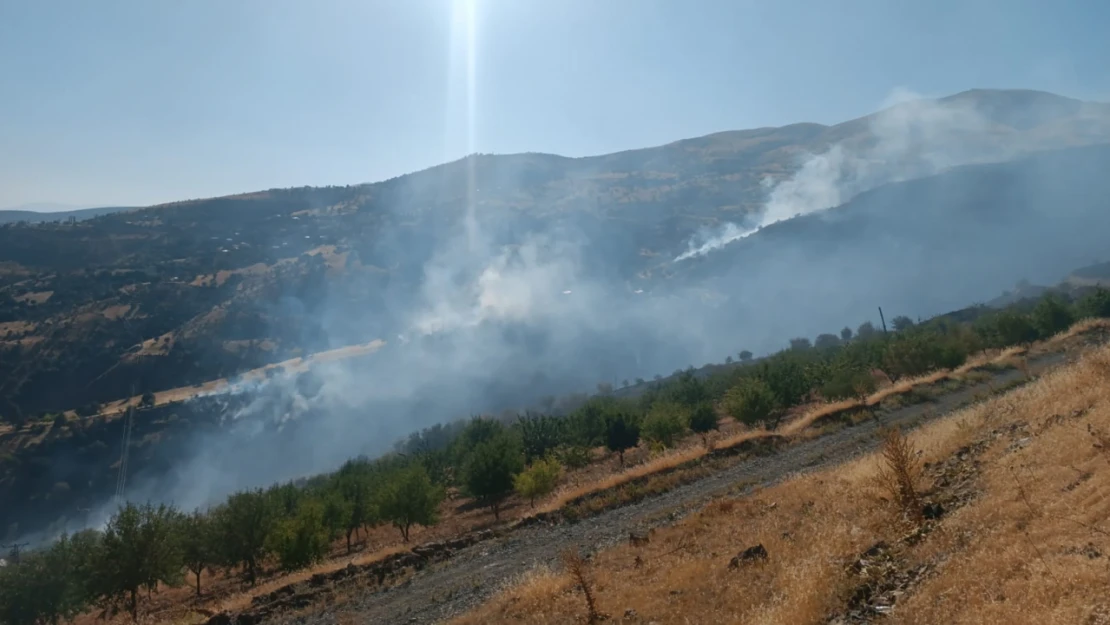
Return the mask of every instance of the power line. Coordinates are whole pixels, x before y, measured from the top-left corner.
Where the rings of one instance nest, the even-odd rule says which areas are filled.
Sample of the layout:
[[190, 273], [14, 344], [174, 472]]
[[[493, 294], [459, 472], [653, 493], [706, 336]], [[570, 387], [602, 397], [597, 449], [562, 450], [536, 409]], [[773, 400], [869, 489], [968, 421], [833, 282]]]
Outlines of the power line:
[[[129, 451], [134, 418], [134, 406], [129, 404], [126, 414], [122, 437], [121, 455], [116, 485], [115, 500], [117, 504], [122, 504], [126, 485], [129, 456]], [[131, 397], [134, 397], [135, 390], [132, 384], [131, 393]]]

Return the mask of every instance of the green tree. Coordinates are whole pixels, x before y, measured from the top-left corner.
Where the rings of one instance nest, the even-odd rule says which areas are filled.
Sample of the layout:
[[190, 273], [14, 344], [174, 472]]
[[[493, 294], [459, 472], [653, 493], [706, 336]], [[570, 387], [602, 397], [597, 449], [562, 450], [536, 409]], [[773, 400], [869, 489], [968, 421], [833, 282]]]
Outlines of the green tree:
[[915, 324], [913, 320], [907, 316], [901, 315], [893, 318], [892, 321], [892, 328], [897, 332], [902, 332], [913, 328]]
[[459, 435], [453, 445], [455, 465], [460, 466], [464, 465], [470, 452], [480, 444], [498, 437], [504, 434], [506, 428], [502, 423], [493, 419], [478, 417], [473, 417]]
[[856, 336], [860, 339], [869, 339], [875, 337], [878, 333], [872, 322], [868, 321], [861, 324], [856, 331]]
[[746, 350], [738, 352], [738, 356], [741, 361], [745, 363], [753, 359], [753, 352]]
[[342, 495], [337, 489], [329, 487], [320, 493], [322, 504], [323, 522], [327, 532], [328, 542], [333, 541], [345, 532], [349, 524], [349, 519], [353, 506]]
[[218, 560], [218, 549], [214, 524], [211, 517], [197, 509], [192, 513], [181, 517], [177, 534], [180, 541], [183, 562], [187, 570], [195, 576], [195, 590], [197, 598], [201, 596], [201, 575], [205, 569], [212, 570]]
[[728, 414], [743, 423], [752, 424], [762, 421], [766, 421], [774, 411], [776, 407], [775, 397], [769, 387], [763, 380], [753, 377], [747, 377], [741, 379], [738, 383], [727, 391], [723, 400], [723, 407]]
[[268, 537], [268, 549], [277, 556], [281, 568], [286, 571], [291, 571], [305, 568], [323, 559], [327, 554], [329, 544], [327, 528], [324, 521], [324, 506], [320, 501], [312, 499], [304, 499], [293, 517], [280, 520]]
[[518, 444], [510, 436], [503, 435], [484, 442], [474, 448], [463, 470], [463, 479], [467, 492], [492, 509], [495, 519], [499, 519], [500, 504], [513, 491], [513, 477], [524, 469], [523, 455]]
[[75, 533], [67, 538], [71, 558], [73, 577], [73, 591], [79, 599], [76, 603], [86, 605], [105, 601], [111, 592], [105, 583], [106, 576], [104, 572], [108, 564], [103, 551], [103, 534], [97, 530], [89, 529]]
[[1069, 328], [1075, 321], [1075, 316], [1069, 305], [1056, 296], [1050, 294], [1040, 299], [1031, 314], [1033, 325], [1041, 338], [1048, 338]]
[[609, 450], [618, 454], [621, 466], [624, 466], [624, 454], [626, 450], [634, 448], [638, 445], [640, 436], [640, 426], [638, 422], [631, 414], [619, 412], [607, 416], [605, 423], [605, 438], [606, 446]]
[[845, 326], [840, 332], [840, 338], [842, 342], [847, 343], [852, 339], [854, 334], [851, 328]]
[[688, 415], [684, 406], [675, 402], [657, 402], [652, 407], [644, 419], [641, 429], [642, 438], [661, 444], [666, 447], [672, 447], [675, 441], [686, 429]]
[[796, 338], [790, 339], [790, 349], [794, 351], [805, 351], [812, 348], [812, 343], [808, 338], [802, 337], [798, 337]]
[[530, 506], [534, 507], [535, 500], [552, 492], [555, 488], [562, 471], [562, 467], [554, 457], [536, 460], [533, 464], [513, 478], [513, 487], [520, 496], [529, 500]]
[[1029, 317], [1013, 310], [1004, 310], [994, 313], [985, 315], [976, 321], [975, 326], [976, 331], [987, 345], [994, 347], [1004, 347], [1029, 343], [1036, 340], [1038, 332]]
[[521, 433], [521, 438], [526, 461], [533, 462], [544, 457], [552, 450], [567, 440], [565, 420], [554, 416], [528, 413], [519, 417], [517, 422]]
[[165, 505], [155, 506], [148, 504], [141, 507], [128, 503], [121, 507], [109, 521], [104, 532], [102, 552], [105, 564], [102, 571], [106, 576], [105, 583], [109, 596], [124, 598], [133, 620], [138, 619], [138, 594], [141, 589], [153, 590], [160, 582], [173, 586], [181, 583], [183, 563], [179, 545], [173, 530], [179, 526], [179, 512]]
[[789, 354], [782, 354], [766, 364], [760, 372], [761, 376], [774, 396], [780, 414], [787, 409], [801, 403], [812, 387], [810, 380], [805, 367], [799, 359]]
[[272, 500], [273, 508], [275, 513], [282, 517], [288, 518], [294, 516], [299, 508], [301, 502], [305, 495], [304, 490], [291, 482], [272, 486], [266, 491], [266, 495]]
[[267, 540], [279, 517], [275, 505], [274, 499], [259, 489], [233, 494], [214, 514], [219, 536], [218, 541], [223, 561], [229, 564], [240, 565], [246, 573], [249, 583], [253, 586], [256, 582], [259, 565], [266, 553]]
[[0, 568], [0, 622], [9, 625], [56, 625], [61, 621], [71, 619], [83, 610], [90, 598], [86, 592], [84, 575], [91, 572], [85, 565], [82, 540], [74, 541], [64, 534], [48, 548], [24, 556], [19, 563]]
[[438, 522], [438, 507], [445, 495], [442, 487], [433, 484], [423, 466], [416, 465], [400, 470], [388, 477], [380, 492], [378, 505], [382, 518], [390, 522], [400, 530], [404, 542], [409, 542], [410, 528], [414, 525], [431, 526]]
[[1110, 290], [1103, 288], [1097, 288], [1080, 299], [1076, 306], [1077, 314], [1079, 318], [1106, 318], [1110, 317]]
[[690, 429], [694, 432], [703, 436], [703, 437], [711, 431], [717, 430], [719, 426], [717, 414], [715, 412], [711, 403], [707, 402], [701, 402], [690, 412], [689, 423]]
[[836, 334], [824, 333], [817, 336], [814, 343], [815, 347], [820, 350], [828, 350], [837, 347], [841, 344], [841, 340]]
[[346, 523], [344, 528], [347, 548], [347, 554], [351, 553], [352, 547], [352, 536], [357, 534], [363, 527], [371, 527], [376, 525], [380, 522], [377, 504], [374, 500], [370, 475], [365, 465], [349, 463], [342, 468], [337, 476], [338, 488], [344, 501], [348, 507], [348, 511], [345, 517]]

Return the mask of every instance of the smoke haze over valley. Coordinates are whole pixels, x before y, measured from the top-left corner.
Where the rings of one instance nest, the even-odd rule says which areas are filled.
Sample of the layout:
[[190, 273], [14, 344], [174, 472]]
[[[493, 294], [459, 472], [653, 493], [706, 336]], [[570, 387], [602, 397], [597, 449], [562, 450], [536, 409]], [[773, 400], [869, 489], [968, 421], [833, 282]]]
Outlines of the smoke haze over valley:
[[[333, 470], [352, 456], [381, 454], [418, 429], [473, 414], [556, 407], [552, 398], [722, 360], [745, 348], [760, 354], [783, 348], [788, 340], [875, 320], [878, 305], [893, 315], [930, 316], [989, 300], [1023, 279], [1053, 285], [1075, 268], [1106, 258], [1110, 214], [1110, 106], [1031, 91], [975, 90], [935, 100], [897, 91], [874, 115], [832, 126], [808, 124], [721, 133], [651, 148], [576, 159], [544, 154], [477, 155], [383, 182], [356, 186], [276, 190], [126, 210], [78, 222], [0, 227], [0, 344], [3, 348], [0, 414], [25, 417], [95, 404], [105, 408], [126, 397], [229, 378], [229, 390], [197, 392], [194, 400], [137, 412], [147, 429], [134, 448], [124, 497], [168, 501], [189, 509], [214, 503], [233, 491]], [[4, 497], [21, 505], [6, 508], [0, 524], [13, 537], [102, 523], [116, 506], [111, 497], [120, 449], [90, 450], [81, 440], [38, 440], [43, 468], [30, 483], [4, 482]], [[375, 351], [239, 379], [247, 369], [378, 340], [385, 344]], [[76, 491], [67, 499], [27, 495], [59, 482]], [[3, 434], [16, 445], [31, 445], [17, 430]]]

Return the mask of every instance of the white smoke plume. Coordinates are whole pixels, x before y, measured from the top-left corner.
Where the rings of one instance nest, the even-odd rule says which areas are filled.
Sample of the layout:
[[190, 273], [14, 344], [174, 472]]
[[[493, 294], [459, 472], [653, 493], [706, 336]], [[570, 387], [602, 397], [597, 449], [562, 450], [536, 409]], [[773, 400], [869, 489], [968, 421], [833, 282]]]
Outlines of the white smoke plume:
[[[798, 170], [790, 177], [775, 183], [769, 178], [763, 178], [770, 190], [762, 209], [744, 224], [725, 223], [714, 231], [700, 233], [689, 242], [687, 250], [675, 258], [676, 262], [703, 255], [746, 237], [771, 224], [835, 207], [870, 189], [889, 183], [937, 174], [952, 167], [975, 163], [1001, 161], [1012, 158], [1022, 149], [1006, 139], [1009, 129], [994, 123], [967, 100], [957, 99], [937, 100], [924, 98], [906, 90], [896, 90], [885, 102], [886, 108], [867, 119], [868, 129], [862, 136], [838, 142], [819, 153], [805, 155]], [[829, 131], [860, 122], [855, 121], [833, 127]]]

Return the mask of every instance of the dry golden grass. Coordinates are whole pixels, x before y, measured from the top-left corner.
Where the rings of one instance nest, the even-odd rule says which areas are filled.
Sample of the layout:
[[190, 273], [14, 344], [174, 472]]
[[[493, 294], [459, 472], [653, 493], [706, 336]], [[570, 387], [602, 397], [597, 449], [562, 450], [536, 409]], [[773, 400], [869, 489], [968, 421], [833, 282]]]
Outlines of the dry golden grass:
[[[988, 441], [977, 466], [970, 458], [959, 467], [971, 473], [976, 494], [966, 505], [952, 510], [922, 542], [899, 547], [899, 559], [906, 568], [930, 562], [935, 573], [907, 589], [888, 618], [891, 623], [1044, 624], [1106, 623], [1110, 610], [1110, 574], [1106, 554], [1110, 554], [1110, 466], [1088, 429], [1110, 432], [1110, 347], [1104, 347], [1030, 384], [924, 426], [908, 437], [921, 462], [941, 462], [974, 441]], [[741, 499], [720, 499], [673, 527], [659, 529], [645, 548], [623, 546], [598, 553], [590, 569], [599, 610], [616, 618], [633, 608], [644, 623], [819, 623], [843, 611], [852, 589], [860, 582], [844, 566], [879, 539], [896, 544], [903, 534], [874, 483], [883, 461], [877, 453], [831, 469], [802, 476]], [[458, 625], [511, 622], [548, 624], [576, 622], [585, 616], [582, 600], [565, 574], [542, 570], [509, 587], [486, 604], [454, 621]], [[761, 543], [770, 554], [768, 561], [729, 570], [728, 562], [739, 550]]]
[[590, 482], [575, 485], [571, 484], [559, 489], [537, 508], [541, 512], [550, 512], [561, 508], [568, 503], [584, 496], [618, 487], [643, 477], [670, 469], [705, 456], [707, 451], [704, 447], [691, 445], [676, 449], [637, 465], [628, 467]]
[[1110, 329], [1110, 319], [1104, 318], [1088, 318], [1080, 321], [1074, 324], [1067, 330], [1056, 335], [1048, 340], [1049, 343], [1054, 343], [1069, 339], [1099, 329]]
[[784, 436], [794, 436], [809, 428], [817, 421], [853, 409], [864, 406], [864, 401], [852, 399], [820, 404], [808, 410], [800, 417], [781, 425], [776, 432]]
[[[625, 456], [632, 461], [647, 457], [642, 463], [615, 470], [616, 461], [602, 450], [599, 459], [584, 469], [568, 472], [564, 486], [532, 509], [513, 498], [501, 516], [504, 523], [540, 512], [555, 511], [582, 497], [618, 488], [636, 480], [660, 474], [709, 455], [709, 448], [693, 435], [674, 449], [657, 456], [648, 456], [646, 449], [631, 450]], [[898, 393], [907, 393], [919, 386], [934, 384], [945, 379], [963, 377], [988, 365], [1009, 362], [1023, 355], [1026, 350], [1014, 349], [981, 353], [954, 371], [936, 372], [888, 387], [862, 401], [852, 400], [812, 406], [800, 417], [784, 424], [777, 430], [750, 429], [726, 420], [720, 432], [715, 434], [711, 448], [726, 449], [757, 439], [775, 437], [804, 437], [814, 433], [813, 425], [830, 416], [866, 405], [874, 405]], [[838, 484], [831, 496], [851, 499], [860, 506], [877, 508], [855, 511], [858, 526], [866, 519], [876, 519], [879, 528], [888, 515], [870, 494], [874, 491], [874, 463], [857, 462], [828, 473], [839, 481], [819, 481], [810, 485], [813, 502], [832, 483]], [[353, 560], [336, 547], [334, 557], [310, 570], [265, 580], [253, 589], [243, 589], [225, 580], [217, 582], [223, 589], [201, 603], [207, 609], [235, 611], [246, 607], [252, 598], [307, 579], [313, 574], [338, 570]], [[959, 419], [948, 418], [931, 424], [913, 436], [914, 444], [925, 447], [925, 459], [940, 457], [958, 441], [968, 442], [975, 431], [969, 417], [979, 408], [963, 412]], [[439, 540], [493, 524], [492, 516], [482, 509], [463, 513], [453, 510], [450, 504], [445, 506], [442, 523], [436, 527], [419, 530], [416, 541]], [[572, 583], [559, 573], [541, 571], [532, 573], [513, 588], [533, 599], [520, 600], [522, 606], [570, 589]], [[400, 544], [390, 528], [379, 528], [370, 542], [373, 547], [354, 556], [355, 564], [364, 564], [408, 548]], [[345, 358], [371, 353], [382, 346], [379, 340], [368, 344], [346, 347], [301, 359], [295, 359], [274, 365], [297, 370], [309, 367], [312, 362]], [[200, 387], [186, 387], [155, 394], [157, 404], [186, 399], [202, 392], [218, 390], [227, 383], [217, 379]], [[1069, 339], [1094, 329], [1110, 327], [1110, 322], [1084, 322], [1034, 348], [1047, 351]], [[768, 538], [759, 540], [772, 551], [772, 562], [759, 570], [773, 566], [775, 550], [786, 549], [790, 541], [784, 538], [776, 539], [768, 528]], [[175, 608], [159, 614], [182, 614], [185, 619], [193, 612], [180, 612], [188, 603], [187, 594], [177, 589], [170, 592], [181, 597], [172, 602]], [[126, 406], [140, 399], [136, 397], [106, 406], [105, 414], [122, 412]], [[726, 501], [719, 505], [721, 513], [742, 507], [746, 504]], [[851, 540], [839, 538], [831, 546], [857, 545], [863, 538], [856, 536]], [[726, 562], [739, 549], [734, 546], [718, 553]], [[604, 584], [615, 573], [598, 570], [598, 583]], [[804, 587], [804, 575], [792, 597], [797, 601]], [[800, 605], [824, 606], [822, 601], [806, 599]], [[929, 448], [932, 439], [946, 441], [941, 448]], [[568, 601], [568, 606], [581, 606], [581, 595]], [[756, 622], [793, 622], [768, 620], [759, 615], [751, 617]], [[826, 540], [827, 526], [814, 539]], [[264, 375], [265, 367], [246, 375]], [[809, 514], [814, 510], [805, 503], [803, 513]], [[614, 613], [610, 606], [603, 606], [602, 612]], [[691, 564], [696, 571], [698, 559]], [[780, 511], [774, 518], [784, 518]], [[542, 622], [563, 622], [556, 619]], [[654, 548], [660, 541], [653, 539]]]

